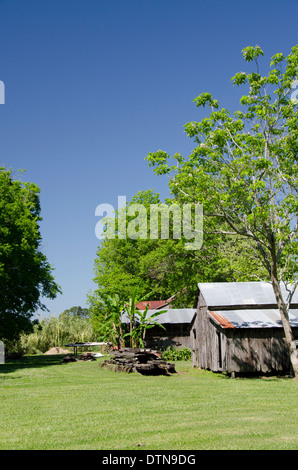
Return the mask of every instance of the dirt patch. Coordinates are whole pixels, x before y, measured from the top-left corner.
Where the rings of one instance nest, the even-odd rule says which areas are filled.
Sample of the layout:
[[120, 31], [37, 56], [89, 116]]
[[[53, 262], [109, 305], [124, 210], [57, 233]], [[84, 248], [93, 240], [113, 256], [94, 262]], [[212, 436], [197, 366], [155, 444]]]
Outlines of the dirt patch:
[[46, 355], [56, 355], [67, 354], [71, 354], [72, 352], [66, 349], [65, 349], [58, 347], [54, 347], [48, 350], [48, 351], [43, 354]]

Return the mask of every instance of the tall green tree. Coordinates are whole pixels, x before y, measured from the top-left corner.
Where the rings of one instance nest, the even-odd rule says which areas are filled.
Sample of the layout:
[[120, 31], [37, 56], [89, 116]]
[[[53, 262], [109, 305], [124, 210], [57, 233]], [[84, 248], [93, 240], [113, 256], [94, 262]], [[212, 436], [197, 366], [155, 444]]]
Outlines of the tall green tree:
[[18, 180], [13, 177], [12, 170], [8, 170], [2, 167], [0, 171], [0, 338], [7, 340], [14, 340], [20, 332], [31, 328], [30, 319], [36, 309], [46, 309], [45, 305], [41, 301], [42, 297], [54, 299], [61, 290], [55, 281], [52, 273], [53, 269], [50, 265], [46, 257], [40, 250], [41, 237], [38, 223], [42, 220], [40, 214], [39, 187], [35, 184]]
[[[261, 264], [247, 241], [240, 238], [236, 239], [228, 235], [222, 237], [214, 233], [204, 234], [204, 242], [201, 250], [185, 250], [185, 239], [160, 239], [151, 239], [149, 232], [147, 239], [116, 238], [112, 239], [104, 238], [99, 246], [94, 264], [94, 280], [98, 287], [88, 299], [99, 307], [100, 303], [100, 295], [104, 293], [110, 295], [119, 294], [123, 301], [131, 297], [137, 287], [139, 297], [146, 296], [150, 291], [151, 295], [150, 300], [165, 300], [178, 293], [174, 301], [177, 307], [194, 307], [198, 282], [212, 282], [249, 280], [264, 274]], [[134, 196], [128, 205], [133, 204], [143, 204], [148, 210], [148, 231], [149, 227], [150, 204], [161, 204], [159, 195], [150, 189]], [[170, 205], [174, 201], [179, 201], [175, 195], [175, 199], [164, 202]], [[116, 212], [116, 229], [118, 217]]]
[[[232, 79], [235, 85], [248, 85], [248, 93], [241, 98], [242, 109], [233, 113], [226, 109], [219, 107], [219, 102], [208, 93], [203, 93], [194, 100], [199, 108], [209, 106], [211, 112], [200, 121], [186, 124], [185, 129], [188, 135], [194, 139], [195, 147], [188, 158], [176, 153], [174, 163], [164, 150], [148, 154], [147, 158], [150, 165], [154, 167], [157, 174], [171, 174], [170, 187], [171, 191], [180, 202], [201, 202], [204, 207], [204, 214], [208, 219], [208, 230], [226, 236], [242, 237], [248, 240], [264, 267], [271, 282], [281, 317], [294, 373], [298, 377], [298, 356], [289, 319], [289, 310], [293, 296], [298, 284], [297, 258], [298, 254], [298, 197], [298, 109], [297, 100], [293, 100], [293, 84], [297, 80], [298, 68], [298, 46], [294, 46], [288, 56], [278, 53], [272, 57], [268, 75], [262, 75], [259, 70], [259, 60], [263, 53], [260, 47], [248, 47], [243, 50], [243, 55], [246, 62], [255, 62], [255, 71], [237, 73]], [[281, 283], [285, 284], [287, 295], [283, 294]]]
[[83, 308], [80, 306], [74, 306], [69, 309], [67, 309], [59, 315], [60, 318], [64, 316], [75, 317], [83, 319], [87, 319], [90, 318], [90, 313], [88, 309], [87, 308]]
[[[98, 287], [97, 292], [112, 295], [119, 294], [122, 300], [125, 300], [132, 296], [134, 291], [138, 287], [139, 295], [144, 295], [149, 291], [155, 290], [153, 295], [159, 298], [167, 294], [163, 286], [155, 284], [155, 288], [153, 290], [153, 278], [148, 273], [149, 268], [143, 261], [147, 254], [155, 250], [158, 245], [158, 240], [153, 240], [132, 239], [128, 237], [121, 239], [117, 235], [115, 239], [104, 238], [99, 245], [96, 258], [94, 262], [94, 281]], [[151, 204], [160, 203], [159, 196], [152, 191], [148, 190], [137, 194], [128, 205], [136, 203], [143, 204], [146, 208]], [[118, 212], [116, 212], [116, 232], [118, 225]]]

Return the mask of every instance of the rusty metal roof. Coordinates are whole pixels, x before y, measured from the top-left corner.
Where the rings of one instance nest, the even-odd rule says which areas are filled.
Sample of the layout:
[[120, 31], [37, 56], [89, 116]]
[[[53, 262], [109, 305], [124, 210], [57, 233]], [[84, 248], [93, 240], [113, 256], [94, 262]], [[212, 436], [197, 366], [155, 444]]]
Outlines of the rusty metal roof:
[[[239, 310], [209, 311], [209, 314], [212, 319], [223, 328], [272, 328], [283, 327], [278, 309], [241, 309]], [[292, 327], [298, 327], [298, 309], [291, 309], [289, 315], [290, 322]]]
[[166, 306], [170, 303], [171, 300], [169, 299], [170, 300], [165, 300], [147, 301], [142, 301], [136, 304], [135, 307], [140, 310], [145, 310], [145, 309], [148, 303], [149, 305], [149, 309], [153, 310], [156, 309], [160, 309]]
[[209, 312], [213, 319], [217, 320], [216, 321], [221, 327], [226, 328], [235, 328], [235, 326], [231, 323], [229, 321], [221, 312], [217, 312], [211, 311]]

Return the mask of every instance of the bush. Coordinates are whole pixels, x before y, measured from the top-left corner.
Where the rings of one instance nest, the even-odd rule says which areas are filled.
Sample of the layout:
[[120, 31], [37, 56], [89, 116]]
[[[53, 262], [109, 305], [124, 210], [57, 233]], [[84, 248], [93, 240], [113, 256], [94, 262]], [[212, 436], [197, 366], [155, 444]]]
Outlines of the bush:
[[181, 348], [174, 348], [173, 346], [169, 346], [163, 353], [162, 355], [162, 359], [167, 360], [177, 361], [184, 360], [190, 360], [191, 358], [191, 350], [185, 347]]

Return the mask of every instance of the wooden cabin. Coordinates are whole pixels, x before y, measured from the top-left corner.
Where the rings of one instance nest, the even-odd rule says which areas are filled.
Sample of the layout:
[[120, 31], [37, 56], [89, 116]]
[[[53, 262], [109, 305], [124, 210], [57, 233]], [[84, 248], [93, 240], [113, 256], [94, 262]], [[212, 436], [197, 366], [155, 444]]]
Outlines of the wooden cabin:
[[[278, 309], [276, 303], [272, 285], [266, 282], [240, 282], [238, 283], [198, 283], [198, 301], [197, 310], [191, 324], [191, 345], [193, 366], [218, 372], [225, 372], [234, 374], [290, 373], [290, 358]], [[296, 340], [298, 338], [298, 292], [296, 292], [291, 305], [290, 314], [290, 320]]]

